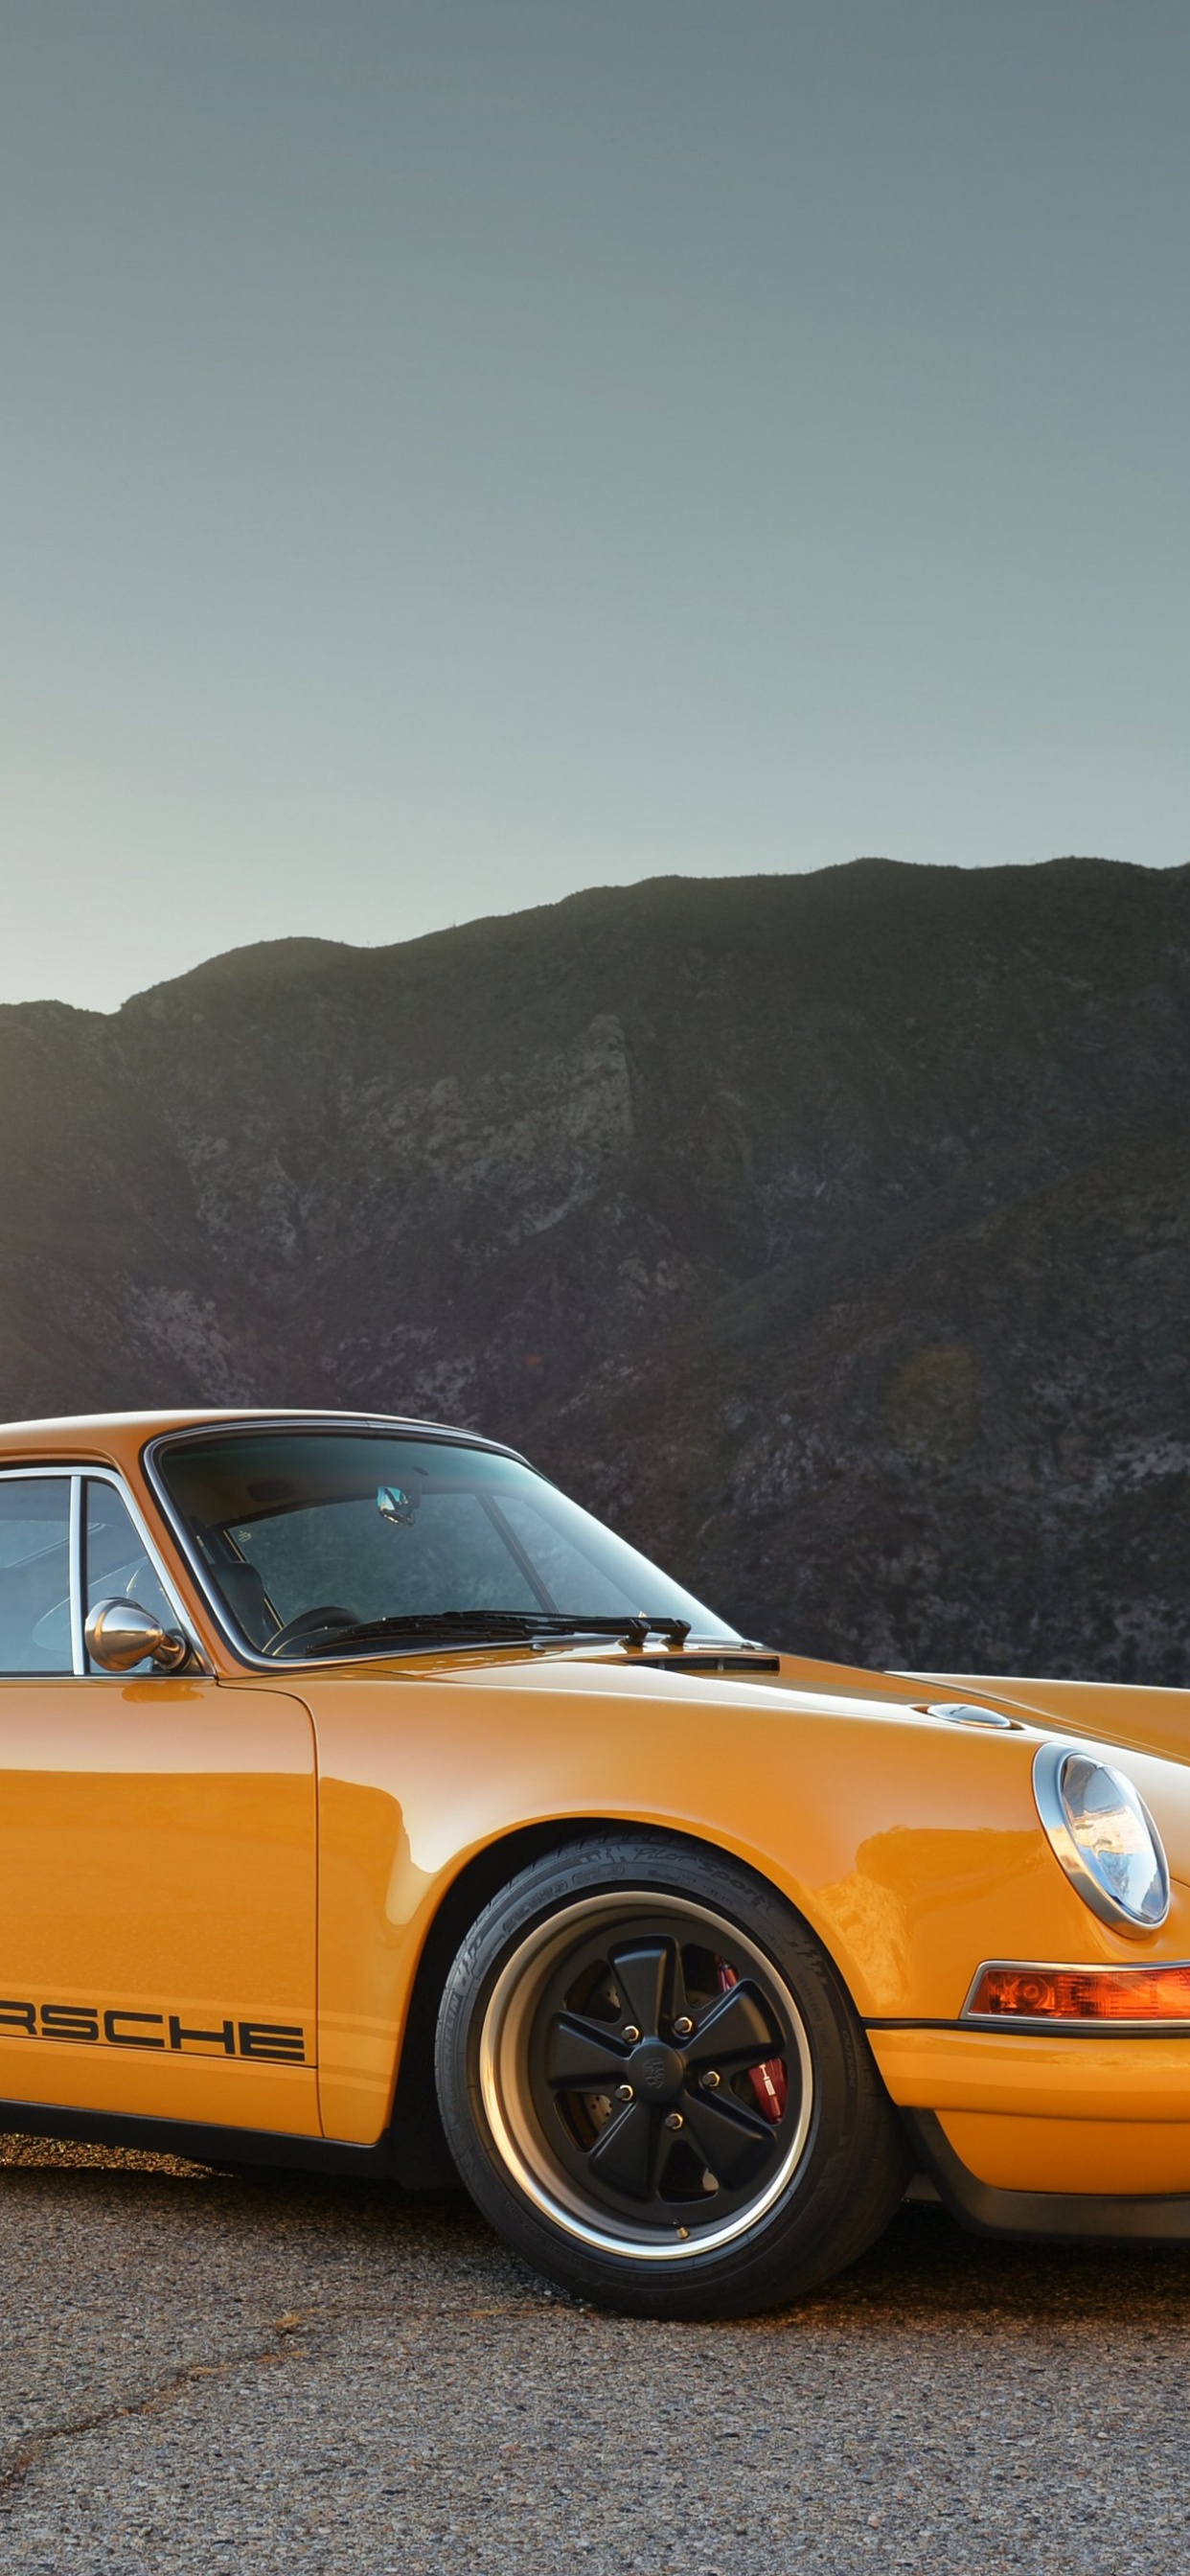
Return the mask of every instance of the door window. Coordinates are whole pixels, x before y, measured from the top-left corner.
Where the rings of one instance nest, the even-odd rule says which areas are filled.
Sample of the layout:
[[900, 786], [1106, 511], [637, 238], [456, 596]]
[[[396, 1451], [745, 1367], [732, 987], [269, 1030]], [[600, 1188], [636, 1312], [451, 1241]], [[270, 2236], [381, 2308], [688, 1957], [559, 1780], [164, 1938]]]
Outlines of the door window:
[[[97, 1479], [88, 1479], [85, 1488], [84, 1549], [84, 1590], [85, 1612], [104, 1600], [125, 1596], [158, 1618], [164, 1627], [173, 1627], [177, 1616], [155, 1571], [144, 1542], [119, 1491], [112, 1485]], [[151, 1672], [151, 1659], [145, 1659], [133, 1672]], [[88, 1659], [88, 1670], [98, 1670]]]
[[15, 1477], [0, 1480], [0, 1673], [61, 1675], [72, 1671], [70, 1604], [70, 1483], [67, 1477]]

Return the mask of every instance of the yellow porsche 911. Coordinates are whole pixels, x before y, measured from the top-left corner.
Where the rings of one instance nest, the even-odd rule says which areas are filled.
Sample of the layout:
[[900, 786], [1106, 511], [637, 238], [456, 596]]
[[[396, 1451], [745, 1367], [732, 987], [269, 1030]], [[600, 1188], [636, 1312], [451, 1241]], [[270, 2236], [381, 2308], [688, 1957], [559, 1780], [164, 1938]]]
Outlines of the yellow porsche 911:
[[1190, 1790], [1185, 1696], [1129, 1687], [879, 1674], [808, 1662], [743, 1638], [504, 1447], [434, 1425], [349, 1415], [229, 1413], [20, 1423], [0, 1435], [0, 2129], [427, 2184], [459, 2174], [492, 2224], [538, 2269], [591, 2300], [652, 2316], [735, 2314], [793, 2298], [868, 2247], [918, 2176], [969, 2226], [1014, 2234], [1190, 2236]]

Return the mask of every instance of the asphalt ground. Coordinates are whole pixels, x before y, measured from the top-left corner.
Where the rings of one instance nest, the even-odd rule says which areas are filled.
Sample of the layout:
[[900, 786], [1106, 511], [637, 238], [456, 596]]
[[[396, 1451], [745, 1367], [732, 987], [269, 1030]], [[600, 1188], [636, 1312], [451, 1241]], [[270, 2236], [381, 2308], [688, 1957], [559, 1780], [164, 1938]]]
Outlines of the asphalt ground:
[[523, 2270], [460, 2197], [401, 2198], [378, 2189], [274, 2176], [247, 2182], [155, 2158], [1, 2141], [0, 2569], [26, 2576], [274, 2576], [304, 2570], [387, 2576], [478, 2576], [510, 2570], [741, 2576], [787, 2570], [1165, 2570], [1190, 2565], [1189, 2251], [994, 2246], [964, 2237], [937, 2208], [907, 2206], [880, 2247], [848, 2275], [798, 2308], [738, 2325], [672, 2326], [617, 2319], [573, 2304]]

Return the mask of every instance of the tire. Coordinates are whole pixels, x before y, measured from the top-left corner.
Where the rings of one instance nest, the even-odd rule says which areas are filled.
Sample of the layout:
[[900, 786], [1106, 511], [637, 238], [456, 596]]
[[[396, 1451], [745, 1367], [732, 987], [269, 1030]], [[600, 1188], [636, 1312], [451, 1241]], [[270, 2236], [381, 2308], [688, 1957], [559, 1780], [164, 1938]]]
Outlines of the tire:
[[495, 2229], [542, 2274], [593, 2303], [644, 2316], [693, 2319], [745, 2314], [793, 2300], [857, 2258], [883, 2230], [901, 2198], [911, 2165], [903, 2134], [839, 1975], [804, 1923], [767, 1883], [732, 1859], [675, 1837], [632, 1831], [588, 1837], [527, 1867], [490, 1902], [464, 1940], [446, 1982], [437, 2023], [436, 2075], [443, 2126], [464, 2183]]

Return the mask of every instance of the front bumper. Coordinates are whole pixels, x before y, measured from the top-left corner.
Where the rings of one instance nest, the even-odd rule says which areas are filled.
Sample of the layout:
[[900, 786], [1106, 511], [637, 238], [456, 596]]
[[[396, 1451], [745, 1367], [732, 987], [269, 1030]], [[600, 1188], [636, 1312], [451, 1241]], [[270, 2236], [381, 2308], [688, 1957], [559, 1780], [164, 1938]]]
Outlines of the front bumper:
[[953, 2215], [982, 2232], [1028, 2235], [1190, 2238], [1190, 2037], [1112, 2037], [1097, 2032], [1052, 2038], [965, 2029], [871, 2029], [868, 2036], [881, 2074], [912, 2138], [920, 2163]]

